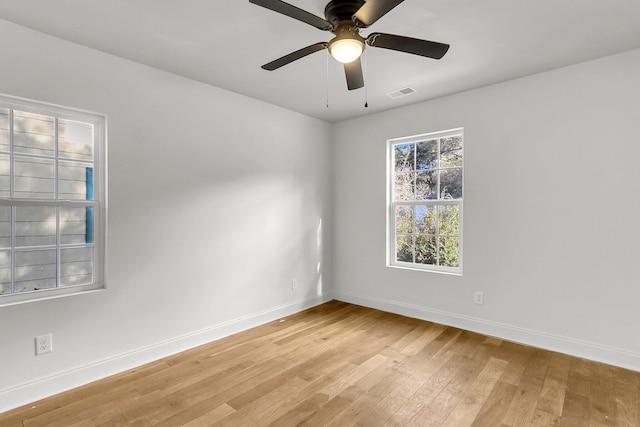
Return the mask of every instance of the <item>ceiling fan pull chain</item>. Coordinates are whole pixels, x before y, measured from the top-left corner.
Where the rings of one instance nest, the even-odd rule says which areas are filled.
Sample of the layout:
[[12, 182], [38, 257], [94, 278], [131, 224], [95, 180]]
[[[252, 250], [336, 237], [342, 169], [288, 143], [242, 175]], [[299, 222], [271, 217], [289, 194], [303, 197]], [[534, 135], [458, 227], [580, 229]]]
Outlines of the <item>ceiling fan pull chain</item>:
[[328, 110], [329, 106], [329, 52], [327, 49], [326, 58], [326, 107]]
[[368, 60], [368, 55], [366, 50], [362, 53], [364, 53], [364, 77], [363, 79], [365, 83], [364, 87], [365, 89], [365, 102], [364, 107], [368, 109], [368, 87], [367, 80]]

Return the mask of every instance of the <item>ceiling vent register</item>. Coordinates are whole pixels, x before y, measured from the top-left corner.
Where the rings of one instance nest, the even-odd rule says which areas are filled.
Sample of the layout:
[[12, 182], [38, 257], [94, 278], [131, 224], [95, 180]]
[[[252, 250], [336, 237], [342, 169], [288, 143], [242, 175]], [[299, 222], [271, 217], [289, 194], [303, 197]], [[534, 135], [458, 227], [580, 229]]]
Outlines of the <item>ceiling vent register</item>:
[[416, 93], [416, 90], [410, 87], [406, 87], [401, 89], [387, 93], [388, 94], [385, 94], [391, 98], [395, 99], [414, 93]]

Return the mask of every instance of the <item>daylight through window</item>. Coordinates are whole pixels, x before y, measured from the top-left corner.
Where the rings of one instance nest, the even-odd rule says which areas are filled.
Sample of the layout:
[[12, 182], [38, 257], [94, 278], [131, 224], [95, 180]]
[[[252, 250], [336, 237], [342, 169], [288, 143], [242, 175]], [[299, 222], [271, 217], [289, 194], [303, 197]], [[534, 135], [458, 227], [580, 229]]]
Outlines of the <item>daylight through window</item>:
[[462, 273], [462, 212], [463, 190], [463, 132], [461, 128], [449, 131], [434, 133], [388, 141], [389, 163], [389, 181], [388, 185], [389, 201], [389, 239], [389, 265], [394, 266], [455, 273]]
[[15, 302], [91, 289], [98, 287], [101, 264], [103, 202], [101, 152], [103, 146], [105, 120], [103, 116], [6, 97], [0, 97], [0, 304]]

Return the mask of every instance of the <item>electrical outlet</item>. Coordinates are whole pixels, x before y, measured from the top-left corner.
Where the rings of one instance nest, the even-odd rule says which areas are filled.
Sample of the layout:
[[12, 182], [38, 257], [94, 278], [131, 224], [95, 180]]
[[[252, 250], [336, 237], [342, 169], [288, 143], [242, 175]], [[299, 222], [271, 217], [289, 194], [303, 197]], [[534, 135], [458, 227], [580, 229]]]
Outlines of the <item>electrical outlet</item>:
[[474, 303], [476, 304], [483, 305], [484, 303], [484, 295], [482, 291], [475, 291], [474, 294]]
[[42, 335], [35, 338], [36, 355], [41, 355], [47, 353], [52, 352], [52, 334], [45, 334], [47, 335]]
[[296, 279], [292, 279], [291, 282], [291, 288], [292, 290], [296, 290], [297, 288], [297, 281]]

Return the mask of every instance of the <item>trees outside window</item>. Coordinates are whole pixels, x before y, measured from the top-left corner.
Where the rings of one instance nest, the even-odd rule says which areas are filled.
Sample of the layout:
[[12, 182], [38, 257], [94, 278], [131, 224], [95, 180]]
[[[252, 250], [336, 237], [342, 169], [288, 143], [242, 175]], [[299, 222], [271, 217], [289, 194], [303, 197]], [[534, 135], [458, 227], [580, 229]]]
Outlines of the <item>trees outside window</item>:
[[463, 190], [463, 129], [456, 129], [448, 131], [433, 133], [398, 139], [388, 140], [388, 216], [389, 220], [388, 231], [389, 265], [432, 271], [462, 273], [462, 212]]

